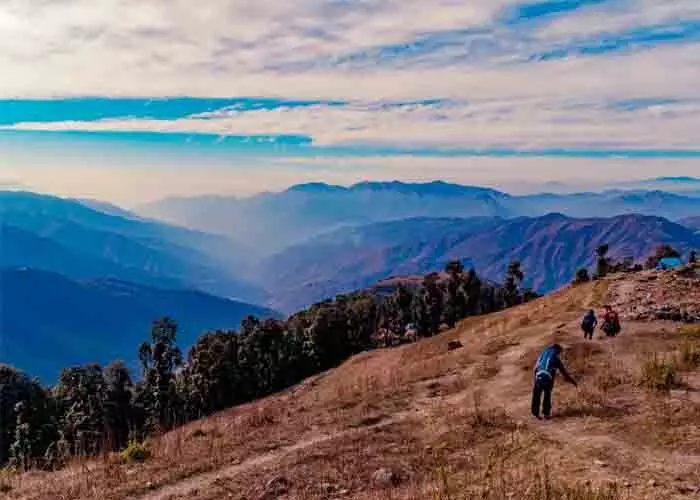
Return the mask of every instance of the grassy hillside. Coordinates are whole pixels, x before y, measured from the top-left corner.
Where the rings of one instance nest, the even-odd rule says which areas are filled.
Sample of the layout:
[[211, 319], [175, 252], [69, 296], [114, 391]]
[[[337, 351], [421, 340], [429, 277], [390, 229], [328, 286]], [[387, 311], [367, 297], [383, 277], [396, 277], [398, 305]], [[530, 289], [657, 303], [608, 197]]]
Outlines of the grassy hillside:
[[[452, 499], [595, 500], [692, 498], [700, 485], [700, 370], [700, 270], [622, 275], [568, 289], [501, 313], [467, 319], [451, 332], [396, 349], [364, 353], [281, 394], [213, 416], [164, 435], [150, 443], [153, 456], [141, 464], [114, 461], [80, 462], [58, 473], [33, 473], [5, 479], [4, 490], [9, 499], [203, 500], [266, 498], [325, 499]], [[553, 421], [538, 422], [529, 415], [532, 365], [540, 350], [555, 340], [566, 346], [564, 361], [580, 383], [578, 390], [559, 381], [555, 390]], [[623, 316], [623, 331], [618, 338], [583, 341], [578, 327], [583, 310], [614, 302]], [[681, 312], [691, 325], [662, 320]], [[447, 342], [459, 340], [465, 347], [448, 352]]]

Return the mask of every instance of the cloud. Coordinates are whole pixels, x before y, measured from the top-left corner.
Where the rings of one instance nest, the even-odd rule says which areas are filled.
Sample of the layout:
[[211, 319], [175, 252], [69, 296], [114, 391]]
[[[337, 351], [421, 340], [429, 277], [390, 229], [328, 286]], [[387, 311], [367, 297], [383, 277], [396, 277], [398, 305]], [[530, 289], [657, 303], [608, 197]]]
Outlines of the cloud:
[[[388, 154], [402, 154], [422, 148], [433, 149], [437, 155], [441, 147], [467, 151], [476, 148], [510, 148], [525, 150], [558, 148], [603, 150], [630, 149], [646, 150], [655, 149], [699, 149], [695, 132], [700, 124], [700, 101], [664, 98], [611, 99], [602, 102], [581, 97], [574, 104], [563, 97], [546, 98], [521, 97], [504, 100], [484, 98], [470, 101], [446, 100], [399, 102], [351, 102], [339, 104], [318, 103], [300, 106], [226, 106], [215, 110], [170, 120], [126, 117], [84, 121], [22, 122], [11, 125], [14, 130], [146, 133], [158, 132], [182, 135], [202, 134], [236, 142], [247, 140], [292, 144], [312, 142], [317, 148], [324, 147], [327, 154], [351, 154], [354, 147], [360, 155], [368, 148], [385, 147]], [[308, 154], [324, 154], [316, 148]]]
[[165, 133], [227, 141], [315, 143], [306, 154], [342, 155], [383, 149], [385, 154], [438, 153], [440, 149], [580, 150], [697, 150], [700, 119], [700, 3], [695, 0], [470, 0], [300, 0], [292, 3], [269, 0], [207, 0], [194, 6], [189, 0], [6, 0], [0, 9], [0, 96], [26, 98], [0, 101], [0, 125], [14, 130], [95, 133], [127, 132], [133, 140]]

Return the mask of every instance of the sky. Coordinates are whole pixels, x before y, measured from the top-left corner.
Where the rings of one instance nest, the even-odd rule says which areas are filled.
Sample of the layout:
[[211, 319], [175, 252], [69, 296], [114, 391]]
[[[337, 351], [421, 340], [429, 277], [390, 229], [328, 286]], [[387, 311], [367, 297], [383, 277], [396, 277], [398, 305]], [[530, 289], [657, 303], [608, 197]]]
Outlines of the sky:
[[700, 175], [700, 2], [693, 0], [296, 0], [292, 2], [265, 0], [3, 0], [0, 9], [0, 189], [21, 189], [97, 198], [129, 206], [172, 195], [225, 194], [248, 195], [312, 180], [344, 184], [365, 180], [449, 181], [494, 186], [518, 193], [560, 183], [581, 187], [665, 175]]

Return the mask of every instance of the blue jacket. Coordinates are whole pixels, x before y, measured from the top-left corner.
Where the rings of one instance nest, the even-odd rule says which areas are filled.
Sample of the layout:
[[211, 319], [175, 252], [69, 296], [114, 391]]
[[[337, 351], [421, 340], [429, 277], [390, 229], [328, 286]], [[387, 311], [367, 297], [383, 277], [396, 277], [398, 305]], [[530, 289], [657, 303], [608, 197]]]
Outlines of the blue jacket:
[[535, 366], [535, 378], [543, 377], [547, 377], [553, 382], [556, 376], [557, 371], [561, 371], [566, 380], [575, 385], [576, 383], [566, 370], [561, 360], [554, 347], [555, 346], [550, 346], [541, 353]]

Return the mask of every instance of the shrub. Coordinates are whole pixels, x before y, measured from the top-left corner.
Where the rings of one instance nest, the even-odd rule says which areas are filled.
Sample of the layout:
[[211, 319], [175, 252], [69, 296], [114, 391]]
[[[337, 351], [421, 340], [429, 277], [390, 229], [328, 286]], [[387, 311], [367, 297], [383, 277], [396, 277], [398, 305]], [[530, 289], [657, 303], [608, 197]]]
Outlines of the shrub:
[[151, 450], [147, 443], [143, 442], [133, 441], [120, 453], [121, 460], [126, 463], [141, 462], [148, 460], [151, 456]]
[[16, 472], [13, 468], [6, 467], [8, 468], [0, 468], [0, 493], [5, 494], [9, 494], [13, 489], [11, 481]]
[[576, 273], [573, 283], [575, 285], [586, 283], [592, 280], [587, 269], [585, 268], [580, 268]]
[[693, 339], [700, 339], [700, 325], [683, 325], [679, 327], [678, 332], [682, 337]]
[[690, 339], [685, 339], [680, 343], [678, 357], [678, 363], [681, 368], [686, 369], [694, 369], [700, 366], [700, 345], [696, 342]]
[[668, 391], [674, 387], [679, 386], [681, 382], [675, 364], [671, 361], [659, 356], [655, 353], [646, 357], [642, 365], [642, 371], [640, 381], [641, 385], [651, 390], [664, 391]]

